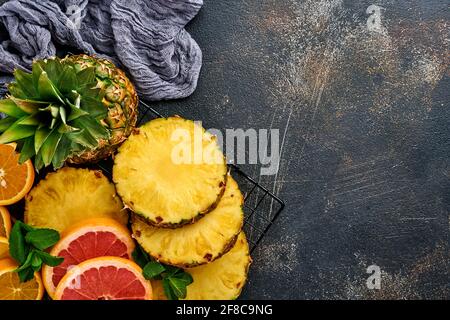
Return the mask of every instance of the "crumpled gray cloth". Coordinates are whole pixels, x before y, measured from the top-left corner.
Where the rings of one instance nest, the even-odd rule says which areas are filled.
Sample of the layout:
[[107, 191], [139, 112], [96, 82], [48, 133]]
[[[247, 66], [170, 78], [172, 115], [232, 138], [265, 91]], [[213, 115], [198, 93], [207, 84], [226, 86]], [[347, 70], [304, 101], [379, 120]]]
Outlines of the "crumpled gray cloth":
[[12, 73], [15, 68], [29, 70], [33, 59], [45, 58], [56, 55], [58, 48], [74, 48], [89, 54], [95, 54], [109, 58], [128, 72], [143, 99], [154, 101], [187, 97], [195, 90], [202, 63], [202, 52], [198, 45], [184, 28], [187, 23], [195, 17], [203, 4], [203, 0], [23, 0], [11, 0], [0, 6], [0, 22], [7, 30], [0, 35], [0, 72]]

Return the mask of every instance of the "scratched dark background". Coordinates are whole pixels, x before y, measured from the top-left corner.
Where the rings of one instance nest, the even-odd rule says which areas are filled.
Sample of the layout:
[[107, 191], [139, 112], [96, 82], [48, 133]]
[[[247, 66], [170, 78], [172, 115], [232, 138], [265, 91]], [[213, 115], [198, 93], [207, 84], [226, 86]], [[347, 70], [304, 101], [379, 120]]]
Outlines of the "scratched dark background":
[[[254, 261], [242, 299], [450, 299], [449, 217], [450, 193], [449, 182], [450, 174], [449, 35], [449, 1], [352, 1], [236, 0], [218, 1], [206, 0], [204, 8], [188, 28], [204, 51], [204, 65], [197, 91], [188, 99], [154, 105], [157, 110], [203, 120], [206, 127], [221, 128], [272, 128], [280, 130], [280, 139], [284, 138], [280, 169], [276, 176], [259, 177], [259, 166], [244, 166], [248, 172], [286, 202], [287, 207], [253, 255]], [[377, 264], [382, 270], [381, 290], [370, 290], [366, 288], [367, 266]], [[368, 30], [366, 9], [372, 4], [380, 5], [382, 29], [377, 32]]]
[[[207, 128], [279, 129], [283, 148], [279, 172], [274, 176], [260, 176], [259, 165], [245, 165], [244, 170], [286, 202], [286, 208], [255, 251], [247, 285], [241, 297], [245, 299], [450, 299], [449, 215], [450, 201], [450, 139], [449, 2], [442, 0], [423, 1], [385, 0], [376, 1], [322, 0], [226, 0], [205, 0], [204, 8], [188, 28], [203, 49], [204, 64], [197, 91], [191, 97], [178, 101], [155, 103], [152, 107], [165, 114], [175, 114], [202, 121]], [[377, 264], [382, 270], [381, 290], [370, 290], [366, 288], [367, 268]], [[381, 30], [368, 30], [366, 9], [373, 3], [381, 7]], [[271, 215], [271, 202], [264, 203], [263, 214]]]

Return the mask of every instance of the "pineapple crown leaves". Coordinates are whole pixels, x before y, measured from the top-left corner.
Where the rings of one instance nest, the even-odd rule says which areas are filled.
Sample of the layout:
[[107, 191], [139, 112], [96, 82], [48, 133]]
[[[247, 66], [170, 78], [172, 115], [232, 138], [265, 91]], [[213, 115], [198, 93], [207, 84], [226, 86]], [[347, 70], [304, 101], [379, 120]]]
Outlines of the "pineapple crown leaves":
[[68, 157], [74, 154], [98, 147], [99, 139], [109, 139], [110, 131], [102, 125], [101, 121], [107, 117], [108, 109], [101, 103], [105, 93], [103, 88], [99, 88], [95, 73], [95, 68], [91, 67], [81, 69], [81, 67], [65, 59], [53, 58], [33, 62], [31, 74], [18, 69], [14, 73], [15, 81], [8, 85], [10, 95], [6, 99], [0, 100], [0, 112], [6, 114], [6, 118], [0, 120], [0, 144], [18, 142], [21, 154], [20, 161], [22, 163], [35, 156], [35, 168], [39, 170], [52, 164], [55, 169], [60, 168]]

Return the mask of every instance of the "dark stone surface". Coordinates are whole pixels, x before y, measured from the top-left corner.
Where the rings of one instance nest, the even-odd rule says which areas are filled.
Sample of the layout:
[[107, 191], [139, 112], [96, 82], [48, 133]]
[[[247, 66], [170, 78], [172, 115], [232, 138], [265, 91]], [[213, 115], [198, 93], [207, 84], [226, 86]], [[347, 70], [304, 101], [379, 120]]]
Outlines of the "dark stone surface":
[[[288, 0], [206, 0], [204, 7], [188, 29], [203, 49], [204, 64], [197, 91], [188, 99], [152, 104], [158, 111], [204, 121], [206, 128], [268, 128], [279, 129], [284, 142], [279, 173], [275, 176], [261, 176], [259, 165], [244, 165], [245, 170], [286, 202], [287, 207], [253, 254], [254, 261], [242, 299], [315, 299], [450, 298], [449, 215], [450, 142], [449, 121], [449, 5], [445, 0], [415, 1], [380, 0], [376, 4], [381, 6], [381, 32], [369, 31], [366, 24], [369, 1], [331, 0], [302, 1]], [[380, 291], [366, 289], [367, 266], [377, 264], [383, 272]], [[270, 202], [264, 206], [270, 212]]]
[[[208, 1], [189, 29], [204, 51], [204, 65], [197, 91], [190, 98], [179, 101], [158, 103], [153, 106], [163, 113], [176, 113], [194, 119], [202, 119], [207, 128], [279, 128], [281, 137], [285, 136], [280, 169], [276, 176], [259, 177], [259, 166], [244, 166], [248, 172], [286, 201], [287, 207], [253, 255], [254, 261], [242, 298], [304, 299], [413, 298], [450, 298], [449, 219], [450, 136], [449, 131], [449, 7], [447, 1], [403, 1], [383, 0], [375, 3], [381, 7], [381, 32], [369, 31], [366, 24], [369, 1], [228, 0], [224, 1]], [[367, 267], [373, 264], [380, 266], [382, 273], [381, 291], [366, 289]]]

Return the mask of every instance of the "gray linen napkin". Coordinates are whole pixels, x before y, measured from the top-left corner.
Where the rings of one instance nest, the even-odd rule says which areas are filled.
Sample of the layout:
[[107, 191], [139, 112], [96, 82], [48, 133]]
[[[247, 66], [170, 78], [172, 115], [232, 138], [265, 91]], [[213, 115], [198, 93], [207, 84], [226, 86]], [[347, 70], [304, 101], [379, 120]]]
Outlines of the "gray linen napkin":
[[142, 97], [152, 101], [187, 97], [195, 90], [202, 63], [202, 53], [198, 45], [184, 29], [185, 25], [195, 17], [203, 4], [203, 0], [43, 0], [10, 0], [0, 6], [0, 27], [4, 29], [0, 34], [0, 71], [10, 75], [15, 68], [29, 70], [33, 59], [45, 58], [56, 55], [60, 48], [72, 48], [90, 54], [95, 54], [109, 58], [128, 72]]

